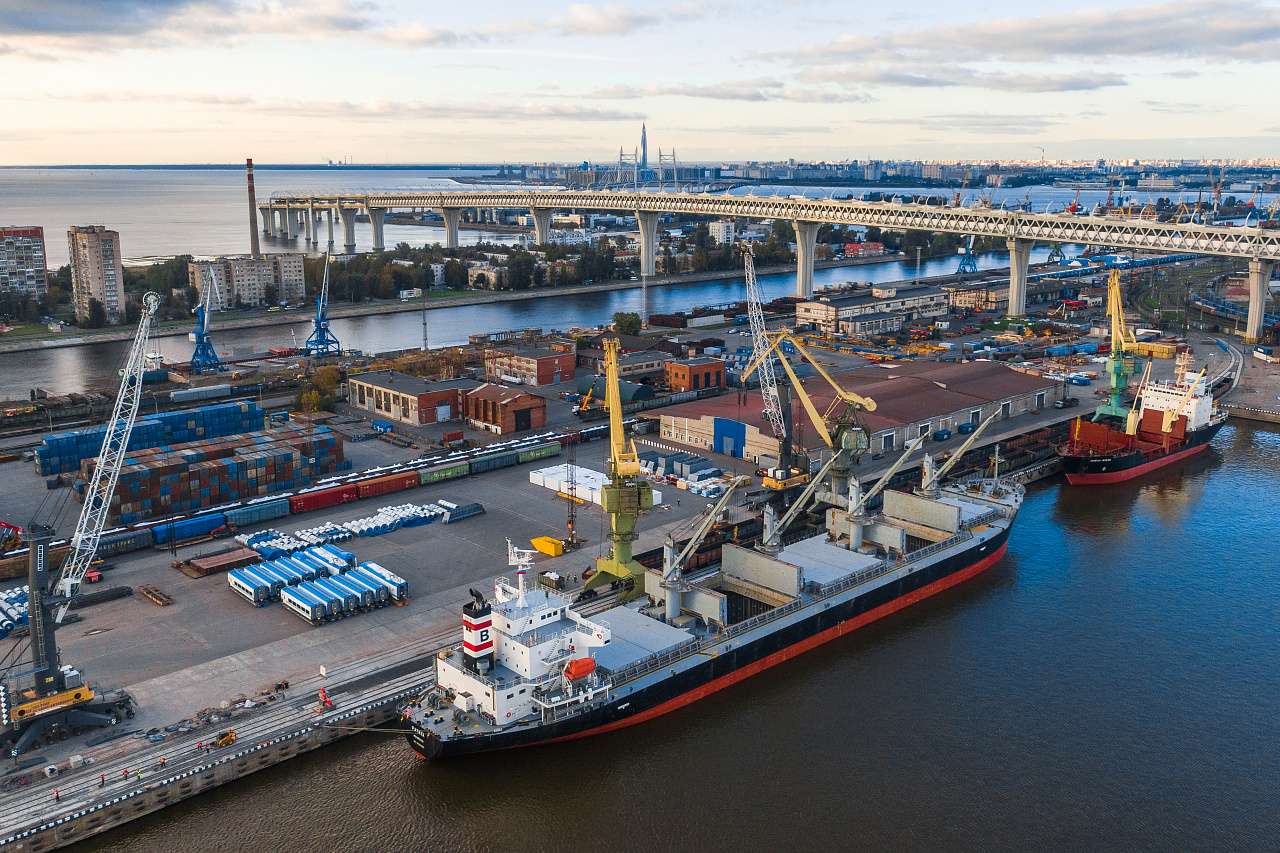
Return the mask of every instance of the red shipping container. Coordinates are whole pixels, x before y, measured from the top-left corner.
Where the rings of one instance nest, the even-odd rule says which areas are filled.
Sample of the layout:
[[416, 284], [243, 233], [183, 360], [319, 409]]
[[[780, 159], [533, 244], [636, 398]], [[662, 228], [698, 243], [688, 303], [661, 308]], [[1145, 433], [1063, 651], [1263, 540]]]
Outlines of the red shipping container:
[[359, 497], [364, 498], [378, 496], [419, 486], [419, 482], [416, 472], [393, 474], [358, 483]]

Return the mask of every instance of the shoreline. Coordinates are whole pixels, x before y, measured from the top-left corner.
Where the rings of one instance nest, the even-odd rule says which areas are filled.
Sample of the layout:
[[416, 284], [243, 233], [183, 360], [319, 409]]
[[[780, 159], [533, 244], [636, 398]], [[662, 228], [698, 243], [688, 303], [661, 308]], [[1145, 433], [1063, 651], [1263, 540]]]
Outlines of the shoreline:
[[[641, 288], [642, 282], [628, 279], [550, 289], [533, 289], [525, 291], [473, 291], [461, 296], [447, 296], [427, 303], [426, 310], [433, 310], [499, 302], [511, 302]], [[132, 340], [134, 329], [121, 326], [109, 331], [73, 333], [67, 337], [29, 337], [12, 340], [0, 340], [0, 355], [37, 349], [46, 350]], [[298, 309], [217, 322], [219, 331], [295, 324], [310, 321], [314, 307], [309, 305]], [[331, 304], [328, 316], [331, 321], [348, 317], [423, 311], [422, 303], [393, 301], [377, 303]], [[732, 279], [744, 276], [740, 269], [653, 277], [648, 283], [649, 288]], [[815, 269], [862, 266], [903, 260], [901, 255], [884, 255], [871, 258], [815, 261]], [[151, 338], [184, 337], [190, 330], [191, 322], [168, 321], [161, 328], [153, 330]], [[768, 275], [793, 272], [794, 264], [760, 267], [757, 274]]]

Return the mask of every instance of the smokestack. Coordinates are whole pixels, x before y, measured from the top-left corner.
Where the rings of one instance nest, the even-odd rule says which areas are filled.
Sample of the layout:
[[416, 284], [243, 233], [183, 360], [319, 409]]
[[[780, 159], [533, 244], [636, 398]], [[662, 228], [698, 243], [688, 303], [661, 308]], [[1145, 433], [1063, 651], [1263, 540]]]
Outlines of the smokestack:
[[251, 158], [246, 158], [246, 172], [251, 243], [251, 255], [255, 260], [261, 257], [259, 237], [258, 209], [257, 210], [253, 171], [253, 162]]

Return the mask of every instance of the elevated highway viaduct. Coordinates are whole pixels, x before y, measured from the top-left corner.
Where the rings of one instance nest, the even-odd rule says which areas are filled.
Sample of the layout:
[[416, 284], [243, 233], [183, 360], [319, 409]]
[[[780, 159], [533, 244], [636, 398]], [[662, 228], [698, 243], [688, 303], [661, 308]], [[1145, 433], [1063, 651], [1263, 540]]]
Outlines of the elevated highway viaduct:
[[625, 212], [635, 216], [639, 226], [641, 275], [655, 275], [658, 219], [663, 214], [686, 214], [719, 218], [786, 219], [795, 227], [797, 247], [796, 295], [812, 295], [815, 236], [821, 224], [871, 226], [895, 230], [916, 230], [1004, 238], [1010, 254], [1010, 315], [1024, 315], [1030, 250], [1036, 242], [1074, 243], [1145, 252], [1195, 253], [1247, 260], [1250, 298], [1246, 337], [1252, 343], [1260, 336], [1267, 286], [1280, 254], [1280, 231], [1193, 223], [1163, 223], [1137, 218], [1030, 212], [903, 203], [679, 192], [503, 190], [492, 191], [277, 195], [259, 207], [264, 233], [294, 238], [302, 229], [310, 245], [317, 245], [321, 212], [327, 218], [329, 247], [334, 247], [334, 217], [341, 221], [346, 252], [354, 253], [356, 214], [366, 212], [372, 226], [374, 250], [384, 250], [384, 221], [388, 210], [438, 210], [445, 221], [446, 247], [457, 247], [461, 212], [468, 208], [521, 208], [530, 210], [538, 244], [548, 241], [552, 214], [561, 211]]

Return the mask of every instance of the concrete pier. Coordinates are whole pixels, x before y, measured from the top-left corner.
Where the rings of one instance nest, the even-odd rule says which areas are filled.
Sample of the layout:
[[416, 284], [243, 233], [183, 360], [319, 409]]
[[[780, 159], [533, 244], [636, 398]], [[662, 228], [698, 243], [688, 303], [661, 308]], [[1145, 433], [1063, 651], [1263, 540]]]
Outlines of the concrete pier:
[[816, 244], [816, 237], [821, 223], [805, 221], [794, 221], [793, 225], [796, 235], [796, 295], [802, 297], [810, 297], [813, 292], [813, 286], [814, 256]]
[[274, 215], [274, 209], [269, 205], [259, 207], [260, 218], [263, 236], [270, 238], [274, 238], [275, 234]]
[[331, 254], [334, 250], [334, 212], [333, 208], [325, 208], [325, 216], [327, 228], [327, 244], [326, 251]]
[[282, 216], [284, 224], [284, 237], [292, 242], [296, 237], [296, 224], [295, 211], [287, 207], [282, 209]]
[[1010, 257], [1010, 282], [1008, 316], [1022, 316], [1026, 314], [1027, 277], [1031, 250], [1034, 241], [1017, 238], [1011, 238], [1006, 241]]
[[645, 212], [637, 211], [636, 215], [640, 236], [640, 276], [652, 276], [656, 274], [656, 253], [658, 244], [657, 233], [659, 214], [655, 212]]
[[1254, 258], [1248, 262], [1248, 282], [1249, 294], [1248, 313], [1245, 332], [1245, 342], [1254, 345], [1260, 340], [1264, 315], [1266, 298], [1276, 261]]
[[302, 212], [304, 218], [306, 243], [309, 248], [317, 243], [315, 229], [316, 220], [314, 208], [314, 201], [308, 208], [308, 209]]
[[384, 225], [386, 212], [386, 208], [369, 208], [367, 209], [373, 233], [373, 242], [372, 249], [379, 252], [385, 250], [385, 236]]
[[346, 207], [339, 207], [338, 212], [342, 222], [344, 235], [344, 254], [354, 254], [356, 250], [355, 225], [358, 209]]
[[553, 211], [547, 208], [531, 208], [530, 211], [534, 221], [535, 237], [536, 244], [541, 245], [546, 244], [549, 240], [550, 225]]
[[442, 208], [441, 213], [445, 223], [446, 238], [445, 243], [446, 248], [458, 248], [459, 244], [459, 226], [461, 213], [461, 209], [457, 208]]

